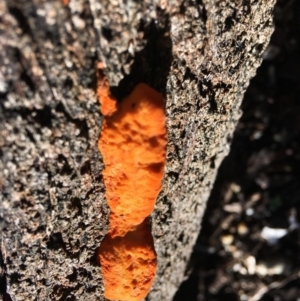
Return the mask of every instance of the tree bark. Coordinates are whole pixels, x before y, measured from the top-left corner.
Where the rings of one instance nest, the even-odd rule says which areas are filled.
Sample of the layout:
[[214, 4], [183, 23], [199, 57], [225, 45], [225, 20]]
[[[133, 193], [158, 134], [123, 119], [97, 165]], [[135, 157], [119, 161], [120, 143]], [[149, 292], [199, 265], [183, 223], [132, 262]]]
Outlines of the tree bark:
[[158, 269], [155, 283], [146, 300], [171, 300], [184, 275], [185, 267], [200, 229], [202, 215], [219, 165], [228, 152], [233, 131], [240, 114], [239, 107], [245, 90], [261, 61], [262, 54], [273, 30], [272, 21], [273, 1], [189, 0], [126, 1], [72, 0], [68, 1], [16, 0], [0, 0], [0, 183], [1, 190], [0, 213], [1, 240], [0, 265], [0, 291], [14, 301], [22, 300], [105, 300], [100, 270], [95, 254], [107, 230], [109, 210], [106, 204], [102, 178], [103, 162], [97, 146], [102, 120], [96, 95], [96, 64], [100, 61], [104, 64], [107, 77], [116, 98], [121, 99], [130, 92], [137, 83], [144, 82], [164, 95], [166, 104], [168, 138], [166, 170], [162, 189], [152, 216], [152, 228], [158, 260]]

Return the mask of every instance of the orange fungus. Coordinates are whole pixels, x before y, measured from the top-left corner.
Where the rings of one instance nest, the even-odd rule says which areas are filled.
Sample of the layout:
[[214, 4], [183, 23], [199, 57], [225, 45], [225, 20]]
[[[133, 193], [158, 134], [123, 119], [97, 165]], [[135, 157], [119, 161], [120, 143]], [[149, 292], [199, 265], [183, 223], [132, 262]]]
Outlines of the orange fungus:
[[104, 296], [110, 300], [135, 301], [142, 300], [148, 293], [152, 285], [156, 271], [156, 255], [148, 217], [153, 211], [156, 199], [160, 191], [166, 159], [166, 134], [164, 100], [163, 96], [145, 84], [138, 84], [129, 96], [124, 99], [118, 104], [109, 92], [109, 87], [107, 82], [103, 77], [98, 85], [97, 93], [100, 100], [102, 113], [105, 117], [98, 146], [103, 158], [105, 166], [103, 177], [106, 190], [106, 198], [111, 211], [108, 232], [101, 244], [98, 254], [102, 270], [105, 291]]

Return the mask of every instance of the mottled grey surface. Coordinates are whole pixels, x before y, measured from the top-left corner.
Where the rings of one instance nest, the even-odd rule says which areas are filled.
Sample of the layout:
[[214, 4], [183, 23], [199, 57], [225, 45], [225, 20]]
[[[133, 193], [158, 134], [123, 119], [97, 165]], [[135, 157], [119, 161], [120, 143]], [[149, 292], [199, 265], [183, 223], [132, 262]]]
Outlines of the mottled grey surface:
[[168, 158], [163, 188], [152, 217], [155, 242], [158, 258], [158, 272], [154, 286], [147, 299], [153, 301], [170, 301], [183, 277], [185, 266], [200, 228], [201, 217], [220, 162], [228, 152], [231, 136], [239, 115], [239, 108], [243, 93], [261, 60], [261, 56], [272, 31], [272, 9], [274, 1], [243, 0], [238, 4], [231, 1], [185, 1], [169, 0], [121, 1], [71, 0], [67, 7], [60, 1], [0, 0], [0, 216], [1, 241], [0, 272], [0, 290], [6, 290], [14, 300], [104, 300], [99, 267], [95, 258], [95, 252], [107, 228], [108, 209], [105, 203], [101, 171], [103, 167], [97, 148], [97, 142], [102, 120], [95, 94], [96, 65], [99, 60], [103, 62], [114, 93], [120, 98], [129, 93], [134, 85], [142, 81], [159, 90], [166, 98], [168, 137]]

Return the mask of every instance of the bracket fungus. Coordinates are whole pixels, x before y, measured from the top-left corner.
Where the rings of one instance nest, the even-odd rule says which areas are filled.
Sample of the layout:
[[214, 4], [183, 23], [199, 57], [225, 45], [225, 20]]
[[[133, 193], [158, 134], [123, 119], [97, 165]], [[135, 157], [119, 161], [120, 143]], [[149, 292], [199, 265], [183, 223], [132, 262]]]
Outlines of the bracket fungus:
[[99, 248], [98, 255], [102, 270], [105, 297], [111, 300], [134, 301], [142, 300], [150, 291], [156, 272], [156, 256], [149, 218], [154, 208], [156, 200], [161, 188], [166, 158], [166, 142], [167, 138], [165, 120], [165, 103], [162, 95], [147, 85], [142, 83], [138, 84], [129, 95], [119, 103], [111, 96], [107, 80], [103, 78], [98, 81], [98, 88], [97, 92], [101, 105], [101, 112], [105, 116], [98, 144], [99, 151], [102, 155], [105, 167], [103, 171], [103, 177], [106, 190], [106, 199], [111, 211], [109, 221], [109, 229]]

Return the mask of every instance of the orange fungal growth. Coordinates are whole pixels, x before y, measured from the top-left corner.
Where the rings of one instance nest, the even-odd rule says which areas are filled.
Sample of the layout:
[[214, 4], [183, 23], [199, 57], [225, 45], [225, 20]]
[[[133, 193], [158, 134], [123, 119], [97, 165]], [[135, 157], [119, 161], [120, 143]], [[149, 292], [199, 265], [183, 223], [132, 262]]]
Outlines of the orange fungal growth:
[[107, 299], [114, 300], [139, 301], [145, 298], [151, 287], [156, 273], [156, 254], [153, 245], [153, 240], [147, 218], [141, 225], [137, 226], [136, 230], [128, 232], [125, 236], [122, 236], [113, 238], [108, 234], [101, 243], [100, 252], [100, 258], [105, 288], [105, 296]]
[[101, 65], [98, 66], [99, 70], [98, 80], [97, 93], [98, 99], [100, 100], [101, 108], [101, 113], [105, 116], [109, 116], [113, 114], [117, 109], [117, 104], [115, 98], [111, 95], [108, 82], [106, 78], [104, 76], [101, 69]]
[[[139, 84], [128, 97], [123, 100], [114, 114], [106, 117], [102, 127], [102, 131], [98, 146], [104, 160], [105, 168], [103, 172], [104, 183], [106, 188], [106, 196], [108, 204], [112, 211], [110, 222], [110, 233], [114, 236], [122, 236], [139, 224], [153, 211], [156, 199], [161, 188], [161, 183], [164, 172], [165, 160], [166, 131], [165, 124], [164, 101], [161, 95], [151, 88], [144, 84]], [[102, 112], [106, 112], [107, 106], [104, 102]]]
[[164, 100], [163, 96], [145, 84], [138, 84], [134, 89], [131, 94], [118, 104], [110, 94], [108, 83], [102, 79], [97, 90], [101, 105], [101, 111], [105, 117], [98, 146], [103, 158], [105, 166], [103, 177], [106, 190], [106, 198], [111, 211], [108, 232], [99, 249], [99, 257], [101, 265], [105, 290], [105, 297], [112, 300], [133, 301], [142, 300], [148, 293], [152, 285], [156, 270], [156, 256], [148, 217], [153, 211], [156, 199], [160, 191], [166, 159], [166, 134]]

